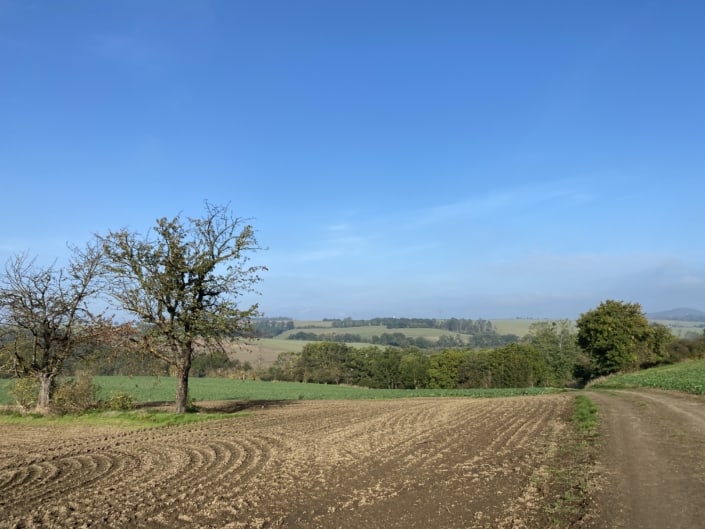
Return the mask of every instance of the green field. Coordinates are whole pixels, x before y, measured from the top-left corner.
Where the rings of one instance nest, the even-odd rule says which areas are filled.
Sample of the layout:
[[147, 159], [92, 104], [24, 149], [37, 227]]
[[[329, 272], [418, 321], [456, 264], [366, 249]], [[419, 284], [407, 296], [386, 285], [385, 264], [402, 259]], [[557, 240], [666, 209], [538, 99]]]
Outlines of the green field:
[[362, 326], [358, 327], [334, 328], [333, 327], [321, 328], [311, 328], [307, 329], [297, 328], [290, 331], [286, 331], [279, 336], [286, 339], [291, 335], [301, 331], [310, 332], [321, 335], [340, 334], [356, 334], [367, 339], [384, 334], [400, 333], [411, 338], [423, 337], [431, 340], [435, 340], [442, 336], [455, 336], [459, 333], [452, 332], [443, 329], [425, 328], [388, 328], [385, 326]]
[[[543, 394], [559, 391], [555, 389], [533, 388], [480, 390], [476, 389], [448, 390], [398, 390], [370, 389], [340, 385], [308, 384], [289, 382], [244, 381], [221, 378], [191, 378], [190, 383], [190, 393], [195, 401], [226, 400], [294, 400], [347, 399], [377, 399], [415, 397], [439, 397], [458, 396], [483, 398], [490, 397]], [[170, 377], [159, 377], [139, 376], [133, 377], [111, 376], [96, 376], [92, 380], [101, 387], [99, 398], [107, 398], [114, 392], [127, 392], [139, 402], [172, 402], [175, 396], [175, 379]], [[6, 405], [15, 404], [10, 392], [13, 381], [5, 379], [0, 381], [0, 404]]]
[[705, 329], [705, 323], [699, 322], [692, 322], [672, 320], [649, 320], [653, 323], [659, 323], [668, 327], [676, 338], [692, 338], [702, 336]]
[[590, 385], [591, 388], [620, 389], [642, 387], [674, 390], [697, 394], [705, 394], [705, 359], [695, 361], [687, 361], [672, 365], [649, 369], [630, 374], [612, 375]]
[[[309, 341], [287, 339], [291, 335], [300, 331], [309, 332], [321, 335], [334, 334], [358, 334], [362, 339], [367, 339], [384, 334], [400, 333], [409, 338], [416, 338], [421, 337], [434, 341], [443, 336], [456, 337], [458, 333], [442, 329], [428, 328], [396, 328], [390, 329], [384, 326], [365, 326], [341, 328], [334, 328], [331, 321], [313, 320], [294, 320], [295, 329], [282, 333], [275, 338], [259, 339], [250, 344], [239, 344], [233, 345], [229, 352], [231, 356], [243, 362], [248, 361], [255, 369], [268, 368], [277, 358], [280, 352], [300, 352]], [[497, 330], [498, 334], [514, 334], [521, 337], [527, 334], [531, 324], [543, 320], [529, 319], [499, 319], [491, 320]], [[366, 347], [373, 344], [363, 342], [346, 344], [355, 347]], [[468, 340], [470, 336], [462, 335]]]

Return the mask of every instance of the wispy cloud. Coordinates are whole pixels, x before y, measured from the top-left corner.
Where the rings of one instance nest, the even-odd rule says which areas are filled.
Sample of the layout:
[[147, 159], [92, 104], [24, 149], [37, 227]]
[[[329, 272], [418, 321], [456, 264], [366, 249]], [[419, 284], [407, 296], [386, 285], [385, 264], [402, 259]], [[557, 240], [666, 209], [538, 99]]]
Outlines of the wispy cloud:
[[479, 219], [537, 207], [543, 204], [559, 202], [563, 204], [570, 204], [574, 205], [588, 203], [594, 200], [594, 196], [589, 191], [554, 182], [543, 183], [498, 190], [464, 199], [459, 201], [435, 206], [420, 210], [411, 224], [416, 227], [454, 221], [461, 219]]

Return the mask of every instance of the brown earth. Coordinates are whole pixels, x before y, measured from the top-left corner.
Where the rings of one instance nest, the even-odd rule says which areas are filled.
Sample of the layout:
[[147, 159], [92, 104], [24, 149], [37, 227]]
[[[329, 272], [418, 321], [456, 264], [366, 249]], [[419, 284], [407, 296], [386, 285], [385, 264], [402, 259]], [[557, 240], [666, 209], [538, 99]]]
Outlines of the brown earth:
[[575, 443], [569, 421], [574, 398], [568, 394], [538, 397], [481, 400], [465, 399], [411, 399], [407, 400], [294, 402], [254, 410], [251, 416], [160, 429], [128, 431], [37, 426], [4, 426], [0, 436], [0, 528], [28, 527], [263, 528], [439, 528], [519, 528], [564, 526], [580, 516], [568, 494], [572, 488], [566, 476], [573, 462], [565, 448]]
[[[383, 528], [387, 529], [522, 528], [705, 528], [705, 398], [664, 392], [590, 392], [600, 411], [601, 435], [596, 446], [577, 434], [569, 422], [574, 400], [572, 394], [506, 399], [432, 399], [294, 402], [259, 406], [249, 416], [176, 427], [136, 431], [58, 426], [3, 426], [0, 432], [0, 528], [40, 527], [173, 528]], [[218, 404], [224, 411], [238, 411], [243, 403]]]
[[594, 505], [597, 510], [594, 527], [621, 529], [705, 529], [705, 398], [674, 392], [639, 390], [634, 391], [592, 392], [589, 396], [599, 407], [602, 434], [602, 452], [596, 468], [598, 476]]

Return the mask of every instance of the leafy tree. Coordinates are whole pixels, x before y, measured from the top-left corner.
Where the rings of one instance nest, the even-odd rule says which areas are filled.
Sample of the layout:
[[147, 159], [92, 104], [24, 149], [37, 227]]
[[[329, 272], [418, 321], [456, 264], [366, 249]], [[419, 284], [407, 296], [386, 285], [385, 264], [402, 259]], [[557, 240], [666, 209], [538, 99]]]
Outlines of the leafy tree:
[[669, 360], [673, 362], [676, 362], [688, 359], [700, 359], [705, 358], [705, 334], [695, 338], [682, 338], [674, 341], [668, 344]]
[[544, 386], [550, 383], [549, 368], [543, 354], [532, 346], [527, 344], [510, 344], [503, 347], [486, 351], [474, 351], [467, 355], [458, 368], [458, 383], [460, 387], [503, 388], [514, 388]]
[[456, 349], [447, 349], [438, 354], [432, 355], [429, 360], [428, 378], [429, 380], [428, 384], [430, 388], [439, 389], [451, 389], [457, 386], [459, 378], [459, 368], [469, 353]]
[[224, 350], [223, 340], [246, 336], [251, 330], [251, 319], [259, 314], [257, 303], [241, 310], [237, 299], [244, 293], [253, 292], [264, 266], [249, 265], [248, 253], [259, 250], [253, 227], [240, 218], [233, 217], [227, 206], [216, 206], [206, 202], [204, 215], [200, 218], [161, 218], [146, 236], [125, 229], [110, 232], [104, 237], [98, 237], [107, 258], [110, 277], [110, 292], [121, 308], [145, 324], [142, 343], [147, 352], [166, 361], [176, 371], [178, 379], [175, 408], [178, 413], [186, 412], [188, 395], [188, 379], [194, 355], [198, 347], [214, 347]]
[[294, 381], [301, 381], [299, 366], [300, 353], [294, 352], [281, 352], [269, 370], [268, 377], [273, 380]]
[[304, 382], [334, 383], [339, 384], [343, 378], [344, 374], [344, 364], [351, 348], [345, 344], [336, 342], [309, 342], [303, 348], [299, 360], [299, 368], [303, 372]]
[[372, 370], [374, 383], [373, 387], [381, 388], [394, 389], [399, 388], [400, 378], [400, 361], [403, 354], [401, 350], [395, 347], [387, 347], [371, 356], [372, 364]]
[[588, 354], [592, 361], [593, 374], [604, 375], [635, 367], [639, 365], [640, 350], [648, 346], [652, 334], [652, 330], [647, 319], [638, 303], [629, 303], [612, 300], [607, 300], [594, 309], [581, 315], [577, 322], [578, 332], [577, 338], [579, 346]]
[[549, 383], [558, 386], [570, 383], [573, 377], [574, 368], [579, 351], [576, 334], [570, 321], [566, 320], [557, 321], [543, 321], [532, 323], [527, 334], [522, 341], [530, 345], [544, 357], [549, 370]]
[[369, 346], [361, 348], [351, 348], [348, 352], [345, 362], [345, 383], [352, 384], [368, 387], [375, 387], [375, 358], [380, 352], [379, 348], [375, 346]]
[[658, 365], [671, 361], [670, 354], [670, 346], [676, 339], [668, 327], [659, 323], [651, 323], [651, 329], [650, 338], [645, 347], [641, 349], [640, 360], [640, 367], [644, 368]]
[[458, 386], [464, 388], [482, 388], [484, 389], [496, 387], [493, 377], [493, 362], [489, 351], [480, 351], [476, 350], [469, 353], [458, 367]]
[[112, 325], [100, 314], [95, 314], [89, 303], [99, 290], [99, 280], [102, 269], [102, 254], [97, 246], [88, 245], [85, 249], [71, 247], [72, 254], [66, 267], [60, 268], [53, 265], [43, 267], [36, 264], [36, 259], [30, 259], [26, 254], [14, 256], [6, 264], [5, 273], [0, 280], [0, 317], [4, 334], [1, 347], [12, 361], [12, 368], [17, 376], [35, 378], [38, 382], [39, 392], [36, 406], [39, 411], [48, 411], [58, 377], [70, 359], [87, 355], [96, 343], [109, 334]]
[[401, 356], [399, 367], [400, 380], [403, 387], [411, 389], [418, 389], [426, 386], [428, 382], [429, 357], [417, 350], [410, 350]]

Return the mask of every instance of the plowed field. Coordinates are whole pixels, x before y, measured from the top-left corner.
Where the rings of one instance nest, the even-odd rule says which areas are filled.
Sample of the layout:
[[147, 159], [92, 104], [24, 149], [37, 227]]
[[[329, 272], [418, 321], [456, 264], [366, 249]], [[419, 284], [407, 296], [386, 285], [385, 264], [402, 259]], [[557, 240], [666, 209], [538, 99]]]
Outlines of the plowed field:
[[565, 450], [573, 434], [569, 421], [574, 397], [565, 394], [526, 398], [478, 399], [415, 399], [372, 401], [301, 401], [254, 409], [250, 416], [161, 429], [126, 431], [24, 425], [4, 427], [0, 434], [0, 528], [33, 527], [179, 528], [184, 527], [241, 528], [424, 528], [518, 528], [569, 526], [573, 508], [566, 508], [566, 479], [560, 479], [574, 464]]

